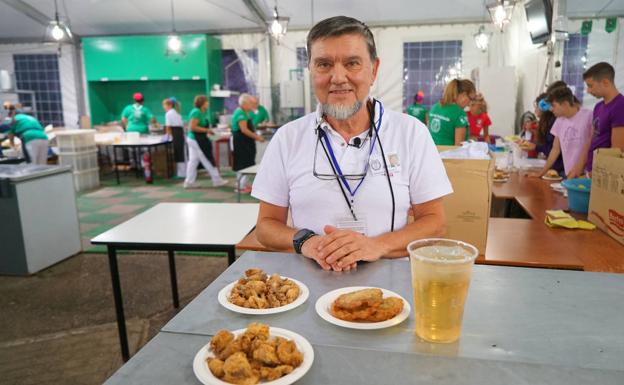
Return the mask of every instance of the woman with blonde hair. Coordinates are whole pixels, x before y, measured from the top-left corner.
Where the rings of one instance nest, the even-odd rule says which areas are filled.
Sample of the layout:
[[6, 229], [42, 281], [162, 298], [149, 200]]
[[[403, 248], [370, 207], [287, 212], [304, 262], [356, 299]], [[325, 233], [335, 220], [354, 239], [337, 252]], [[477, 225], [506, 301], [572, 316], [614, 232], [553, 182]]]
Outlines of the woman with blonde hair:
[[196, 184], [197, 168], [200, 162], [210, 175], [214, 187], [222, 186], [228, 183], [220, 176], [218, 169], [213, 165], [215, 164], [212, 152], [212, 144], [208, 136], [214, 132], [209, 128], [210, 122], [207, 112], [209, 103], [208, 98], [204, 95], [197, 95], [194, 100], [194, 106], [189, 115], [189, 128], [187, 137], [187, 141], [189, 152], [189, 160], [187, 166], [186, 178], [184, 182], [184, 188], [196, 188], [200, 186]]
[[475, 97], [476, 90], [474, 85], [469, 79], [453, 79], [446, 86], [441, 100], [432, 107], [429, 113], [428, 128], [436, 145], [458, 145], [463, 141], [467, 140], [469, 136], [469, 124], [466, 112], [464, 110]]

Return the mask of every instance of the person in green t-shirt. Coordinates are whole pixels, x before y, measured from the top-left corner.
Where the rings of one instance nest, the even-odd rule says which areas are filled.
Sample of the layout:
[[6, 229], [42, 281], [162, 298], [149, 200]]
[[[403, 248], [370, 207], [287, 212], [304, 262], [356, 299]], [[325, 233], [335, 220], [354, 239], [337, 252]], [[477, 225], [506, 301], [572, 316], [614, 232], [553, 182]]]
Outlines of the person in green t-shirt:
[[48, 138], [40, 122], [35, 117], [17, 112], [14, 106], [10, 106], [8, 116], [10, 120], [8, 133], [11, 145], [14, 146], [14, 137], [16, 136], [21, 140], [22, 152], [24, 157], [28, 163], [45, 165], [47, 164], [48, 144]]
[[209, 102], [207, 96], [203, 95], [197, 95], [194, 100], [194, 107], [189, 114], [189, 127], [187, 137], [187, 141], [189, 153], [189, 159], [187, 165], [187, 170], [183, 188], [196, 188], [200, 186], [196, 184], [197, 172], [197, 168], [200, 162], [210, 175], [214, 187], [219, 187], [228, 183], [220, 175], [219, 171], [215, 166], [215, 162], [212, 149], [212, 143], [207, 135], [213, 135], [214, 131], [209, 128], [211, 121], [208, 115], [208, 110]]
[[438, 145], [460, 145], [462, 141], [468, 140], [469, 136], [469, 124], [467, 115], [464, 109], [475, 96], [476, 89], [473, 83], [467, 79], [453, 79], [445, 88], [442, 98], [439, 102], [432, 106], [429, 112], [428, 127], [435, 144]]
[[151, 121], [156, 127], [158, 124], [155, 118], [149, 109], [143, 105], [144, 101], [143, 95], [137, 92], [133, 95], [134, 103], [125, 107], [121, 114], [121, 119], [122, 125], [126, 130], [128, 132], [138, 132], [141, 134], [148, 134], [149, 130], [148, 126]]
[[420, 120], [423, 124], [427, 125], [427, 119], [428, 111], [426, 107], [422, 104], [424, 100], [424, 91], [418, 91], [414, 98], [414, 102], [412, 105], [408, 106], [406, 111], [408, 115], [415, 117]]
[[253, 124], [255, 128], [257, 128], [262, 125], [270, 121], [270, 117], [268, 112], [264, 106], [260, 105], [257, 97], [253, 96], [254, 110], [253, 113]]
[[[240, 95], [239, 100], [239, 107], [233, 112], [231, 126], [234, 146], [233, 150], [233, 171], [239, 171], [245, 168], [255, 165], [256, 147], [255, 141], [264, 142], [265, 138], [259, 135], [255, 132], [253, 120], [254, 118], [253, 110], [255, 106], [254, 97], [245, 93]], [[237, 179], [239, 182], [239, 188], [244, 192], [250, 192], [251, 188], [247, 184], [247, 178], [238, 174]]]

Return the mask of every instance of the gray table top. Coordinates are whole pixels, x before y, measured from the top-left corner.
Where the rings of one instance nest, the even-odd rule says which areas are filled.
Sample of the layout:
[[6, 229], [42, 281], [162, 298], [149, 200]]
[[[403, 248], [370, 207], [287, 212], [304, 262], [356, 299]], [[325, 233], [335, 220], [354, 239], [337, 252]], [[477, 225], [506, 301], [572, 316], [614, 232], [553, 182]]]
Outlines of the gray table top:
[[[560, 366], [488, 360], [468, 359], [459, 360], [449, 357], [400, 353], [382, 353], [378, 351], [329, 346], [314, 345], [315, 356], [313, 365], [309, 371], [297, 384], [339, 384], [343, 385], [378, 384], [394, 384], [485, 385], [505, 384], [510, 385], [545, 384], [554, 385], [585, 385], [589, 384], [620, 385], [624, 382], [624, 371], [564, 367]], [[195, 377], [192, 367], [193, 358], [199, 349], [208, 342], [210, 337], [163, 332], [157, 335], [110, 378], [104, 385], [157, 385], [161, 384], [196, 385], [201, 384]]]
[[[445, 355], [467, 359], [475, 359], [624, 371], [624, 295], [624, 275], [475, 265], [465, 312], [462, 337], [455, 344], [433, 344], [425, 342], [415, 336], [413, 307], [411, 316], [400, 325], [387, 329], [368, 331], [347, 329], [330, 324], [319, 317], [314, 310], [315, 301], [324, 293], [340, 287], [368, 285], [382, 287], [396, 292], [412, 303], [410, 269], [408, 260], [383, 260], [359, 265], [356, 271], [343, 273], [322, 271], [312, 260], [294, 254], [247, 252], [163, 328], [164, 332], [187, 333], [209, 336], [224, 328], [232, 330], [246, 327], [248, 323], [258, 321], [297, 332], [316, 345], [400, 353]], [[310, 290], [310, 297], [306, 303], [295, 309], [284, 313], [262, 316], [243, 315], [229, 311], [217, 303], [217, 294], [220, 289], [242, 276], [244, 271], [251, 267], [259, 267], [270, 273], [277, 272], [305, 283]]]
[[173, 245], [234, 245], [241, 241], [255, 226], [258, 213], [259, 205], [254, 203], [247, 204], [225, 203], [160, 203], [127, 221], [95, 237], [91, 242], [95, 244], [134, 244], [157, 245], [162, 244]]
[[50, 175], [67, 172], [71, 172], [71, 166], [42, 165], [30, 164], [15, 164], [13, 165], [0, 165], [0, 179], [6, 179], [15, 182], [24, 181]]

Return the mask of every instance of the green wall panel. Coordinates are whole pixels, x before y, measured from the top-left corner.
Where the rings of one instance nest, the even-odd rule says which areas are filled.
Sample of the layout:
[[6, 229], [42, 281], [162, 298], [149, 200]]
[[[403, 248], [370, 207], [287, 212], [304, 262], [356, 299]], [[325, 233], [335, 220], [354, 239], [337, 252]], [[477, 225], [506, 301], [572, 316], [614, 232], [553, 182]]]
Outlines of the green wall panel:
[[82, 39], [87, 81], [98, 81], [104, 79], [111, 81], [124, 80], [139, 80], [143, 78], [150, 80], [170, 80], [174, 77], [181, 79], [207, 79], [208, 58], [206, 46], [206, 35], [182, 35], [181, 37], [184, 55], [179, 54], [165, 55], [168, 36], [122, 36], [87, 38]]
[[120, 115], [124, 107], [133, 102], [132, 95], [136, 92], [140, 92], [144, 95], [145, 101], [144, 105], [150, 109], [160, 123], [164, 124], [164, 111], [162, 107], [162, 100], [171, 96], [175, 96], [181, 104], [181, 114], [184, 120], [188, 119], [188, 114], [193, 107], [192, 103], [195, 96], [206, 93], [206, 82], [202, 80], [182, 80], [178, 81], [127, 81], [105, 82], [89, 82], [89, 96], [92, 124], [99, 124], [120, 120]]

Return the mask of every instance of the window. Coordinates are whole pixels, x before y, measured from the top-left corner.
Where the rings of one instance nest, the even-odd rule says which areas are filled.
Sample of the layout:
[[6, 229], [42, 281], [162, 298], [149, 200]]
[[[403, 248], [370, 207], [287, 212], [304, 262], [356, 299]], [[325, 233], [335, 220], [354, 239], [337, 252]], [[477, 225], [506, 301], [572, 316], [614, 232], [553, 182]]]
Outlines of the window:
[[584, 83], [582, 75], [586, 68], [587, 57], [586, 54], [588, 42], [588, 36], [584, 36], [580, 34], [570, 34], [569, 39], [565, 42], [564, 49], [562, 73], [562, 80], [568, 84], [573, 91], [575, 95], [582, 103], [583, 99]]
[[[222, 57], [224, 80], [223, 88], [241, 93], [248, 93], [256, 96], [256, 92], [258, 73], [258, 54], [257, 49], [252, 49], [248, 50], [222, 50]], [[227, 111], [232, 112], [238, 107], [238, 95], [225, 99], [224, 105]]]
[[[51, 124], [55, 126], [64, 126], [62, 100], [58, 62], [58, 58], [56, 54], [13, 54], [16, 83], [17, 88], [21, 90], [35, 91], [36, 104], [35, 108], [37, 117], [44, 126]], [[28, 94], [19, 94], [19, 102], [24, 106], [32, 107], [32, 97]]]
[[440, 100], [447, 82], [461, 75], [462, 71], [462, 41], [455, 41], [415, 42], [404, 43], [403, 52], [404, 67], [403, 92], [403, 109], [413, 103], [414, 95], [421, 89], [424, 93], [424, 104], [429, 107]]
[[307, 52], [305, 47], [297, 47], [296, 49], [297, 65], [297, 69], [299, 69], [302, 71], [298, 74], [298, 78], [300, 81], [303, 77], [303, 69], [307, 68], [308, 65]]

